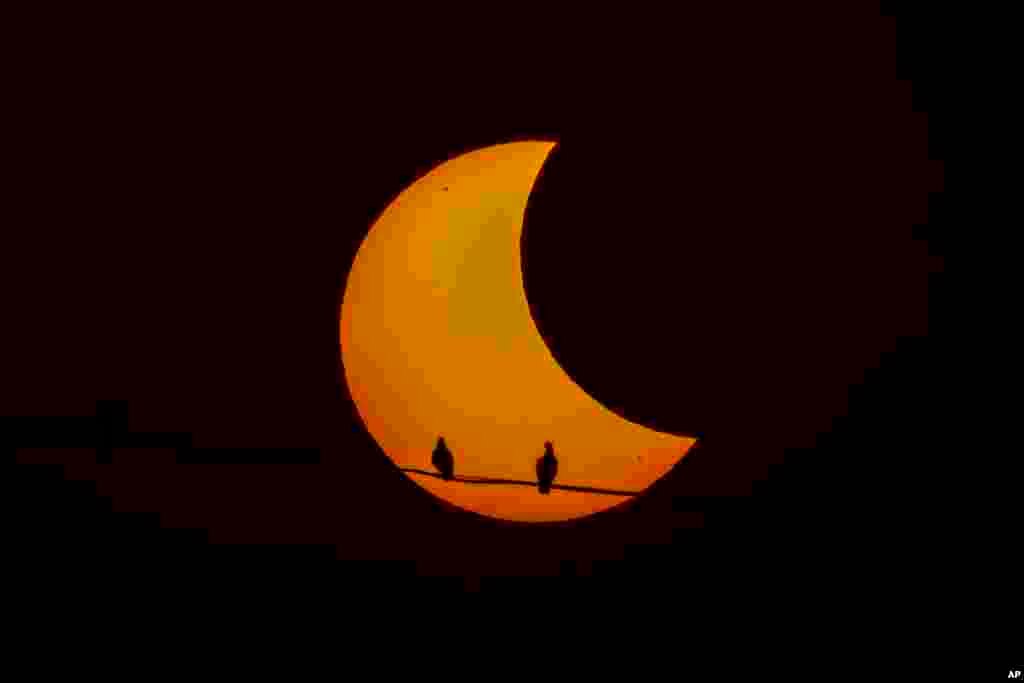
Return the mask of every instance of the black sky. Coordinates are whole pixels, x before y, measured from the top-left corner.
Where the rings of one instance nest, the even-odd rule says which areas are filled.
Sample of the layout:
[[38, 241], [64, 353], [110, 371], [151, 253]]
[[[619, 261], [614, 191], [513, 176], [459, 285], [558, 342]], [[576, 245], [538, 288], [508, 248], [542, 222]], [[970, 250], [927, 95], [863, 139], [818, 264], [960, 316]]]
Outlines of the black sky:
[[[872, 3], [815, 9], [691, 10], [679, 17], [533, 18], [526, 27], [492, 17], [467, 27], [444, 22], [395, 24], [363, 16], [119, 18], [115, 38], [85, 37], [72, 17], [41, 24], [48, 45], [25, 53], [28, 122], [17, 192], [21, 209], [6, 265], [20, 294], [8, 312], [2, 415], [90, 415], [99, 399], [128, 400], [133, 431], [189, 431], [197, 447], [320, 448], [319, 466], [176, 465], [165, 451], [117, 451], [112, 465], [95, 466], [88, 452], [19, 454], [63, 463], [112, 497], [114, 509], [161, 513], [163, 525], [208, 529], [211, 542], [336, 544], [339, 557], [412, 560], [421, 574], [566, 572], [564, 561], [642, 557], [703, 547], [713, 538], [853, 539], [885, 530], [910, 487], [942, 453], [932, 434], [959, 396], [936, 366], [948, 329], [935, 302], [943, 270], [941, 224], [943, 169], [938, 115], [924, 113], [929, 83], [897, 58], [897, 24]], [[528, 529], [451, 513], [398, 473], [363, 431], [340, 380], [336, 311], [348, 266], [375, 215], [412, 180], [445, 159], [470, 148], [537, 136], [559, 140], [530, 200], [523, 246], [527, 295], [542, 334], [566, 371], [592, 395], [622, 415], [661, 430], [702, 435], [702, 445], [644, 499], [578, 524]]]

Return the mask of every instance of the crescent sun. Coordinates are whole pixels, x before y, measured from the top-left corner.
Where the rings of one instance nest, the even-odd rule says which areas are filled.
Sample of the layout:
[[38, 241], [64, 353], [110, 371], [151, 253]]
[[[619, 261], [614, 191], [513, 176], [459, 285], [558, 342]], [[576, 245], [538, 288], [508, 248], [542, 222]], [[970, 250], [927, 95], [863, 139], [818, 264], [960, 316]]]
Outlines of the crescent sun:
[[[550, 440], [558, 454], [558, 482], [597, 488], [643, 490], [667, 473], [694, 446], [694, 438], [656, 431], [618, 416], [587, 394], [561, 369], [536, 328], [524, 291], [520, 246], [526, 204], [537, 177], [556, 142], [526, 141], [496, 145], [472, 151], [442, 163], [401, 192], [377, 218], [356, 254], [345, 286], [340, 313], [340, 337], [344, 375], [361, 420], [386, 455], [402, 469], [429, 468], [434, 445], [442, 434], [454, 458], [456, 476], [535, 481], [535, 463]], [[524, 522], [547, 522], [580, 518], [618, 505], [622, 498], [555, 488], [548, 496], [518, 485], [477, 486], [406, 472], [420, 487], [460, 508], [490, 517]]]

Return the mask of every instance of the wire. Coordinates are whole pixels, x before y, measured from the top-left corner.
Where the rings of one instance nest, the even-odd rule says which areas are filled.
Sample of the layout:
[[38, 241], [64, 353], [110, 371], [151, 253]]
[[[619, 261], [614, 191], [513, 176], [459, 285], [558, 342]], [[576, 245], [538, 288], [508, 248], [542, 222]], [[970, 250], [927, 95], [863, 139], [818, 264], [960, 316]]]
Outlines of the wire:
[[[471, 484], [492, 484], [515, 485], [534, 487], [538, 487], [538, 481], [533, 481], [476, 477], [455, 476], [452, 481]], [[569, 491], [630, 497], [639, 495], [641, 492], [604, 489], [592, 487], [558, 484], [552, 483], [549, 488]], [[402, 472], [414, 473], [441, 479], [445, 478], [438, 473], [414, 468], [407, 468], [401, 467]]]

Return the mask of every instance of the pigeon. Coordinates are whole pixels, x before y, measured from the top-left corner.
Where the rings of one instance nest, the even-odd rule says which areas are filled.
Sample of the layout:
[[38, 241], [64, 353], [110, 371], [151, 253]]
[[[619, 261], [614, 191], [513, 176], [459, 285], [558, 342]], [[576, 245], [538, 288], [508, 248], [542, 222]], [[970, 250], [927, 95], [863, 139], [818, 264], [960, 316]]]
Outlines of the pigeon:
[[443, 436], [438, 438], [438, 441], [432, 455], [432, 463], [441, 474], [443, 479], [451, 481], [454, 477], [454, 459], [452, 454], [446, 444]]
[[553, 482], [556, 476], [558, 467], [558, 462], [553, 451], [553, 446], [551, 442], [545, 442], [545, 454], [537, 460], [536, 469], [538, 484], [538, 489], [541, 494], [549, 494]]

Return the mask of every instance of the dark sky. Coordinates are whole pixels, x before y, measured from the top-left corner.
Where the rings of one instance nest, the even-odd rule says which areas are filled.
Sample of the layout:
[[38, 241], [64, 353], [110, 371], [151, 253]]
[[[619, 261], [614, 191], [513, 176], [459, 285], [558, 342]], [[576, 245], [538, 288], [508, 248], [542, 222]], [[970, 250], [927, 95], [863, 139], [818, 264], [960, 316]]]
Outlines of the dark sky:
[[[1, 415], [90, 415], [98, 399], [127, 399], [132, 431], [189, 431], [197, 447], [320, 448], [320, 465], [176, 465], [166, 451], [119, 451], [112, 465], [96, 466], [88, 452], [37, 452], [97, 484], [117, 509], [161, 513], [163, 525], [207, 528], [212, 542], [337, 544], [339, 557], [414, 559], [424, 574], [557, 572], [565, 559], [618, 558], [706, 541], [683, 530], [794, 529], [820, 537], [822, 525], [885, 524], [877, 500], [893, 506], [916, 463], [938, 456], [926, 436], [953, 395], [932, 359], [943, 327], [928, 319], [930, 274], [942, 270], [940, 239], [924, 224], [943, 184], [943, 163], [929, 159], [929, 121], [908, 80], [897, 80], [896, 20], [880, 18], [876, 3], [817, 9], [704, 10], [680, 17], [532, 18], [523, 27], [492, 17], [472, 25], [391, 23], [367, 17], [137, 17], [113, 39], [83, 40], [73, 17], [45, 24], [47, 41], [23, 57], [33, 74], [24, 139], [30, 147], [16, 191], [22, 207], [6, 265], [21, 295], [10, 310]], [[567, 372], [605, 406], [654, 428], [703, 436], [701, 447], [643, 500], [580, 524], [539, 529], [501, 525], [445, 510], [396, 471], [363, 431], [340, 380], [336, 310], [347, 269], [374, 216], [414, 178], [459, 151], [533, 135], [560, 141], [530, 199], [523, 245], [527, 294], [542, 333]]]

